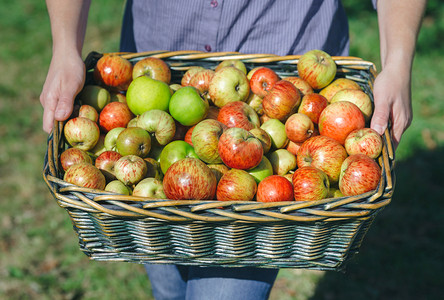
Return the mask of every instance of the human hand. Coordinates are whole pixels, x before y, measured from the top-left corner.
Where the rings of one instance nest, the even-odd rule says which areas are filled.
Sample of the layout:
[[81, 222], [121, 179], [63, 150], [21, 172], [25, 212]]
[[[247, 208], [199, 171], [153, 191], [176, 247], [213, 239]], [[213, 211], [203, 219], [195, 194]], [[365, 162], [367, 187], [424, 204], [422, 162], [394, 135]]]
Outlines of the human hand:
[[403, 72], [400, 68], [388, 66], [376, 77], [373, 91], [375, 108], [371, 122], [371, 127], [379, 133], [383, 134], [388, 125], [389, 120], [392, 124], [391, 133], [395, 149], [398, 145], [404, 132], [410, 126], [413, 116], [411, 102], [411, 83], [409, 70]]
[[84, 84], [85, 76], [85, 66], [80, 56], [76, 53], [73, 54], [67, 53], [64, 55], [60, 55], [54, 54], [52, 58], [46, 79], [40, 97], [40, 101], [44, 109], [43, 118], [43, 130], [49, 133], [52, 129], [54, 120], [63, 121], [67, 119], [71, 115], [73, 108], [74, 97], [80, 92]]

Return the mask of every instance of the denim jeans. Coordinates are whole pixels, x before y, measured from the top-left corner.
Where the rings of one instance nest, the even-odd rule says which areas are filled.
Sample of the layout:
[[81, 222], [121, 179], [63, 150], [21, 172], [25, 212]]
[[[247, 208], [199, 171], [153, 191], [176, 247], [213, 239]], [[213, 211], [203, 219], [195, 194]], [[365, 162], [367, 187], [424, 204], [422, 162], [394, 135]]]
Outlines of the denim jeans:
[[193, 300], [255, 300], [268, 299], [271, 290], [278, 273], [278, 269], [246, 267], [206, 267], [186, 266], [159, 264], [146, 264], [145, 268], [151, 283], [153, 294], [156, 300], [176, 300], [180, 299]]

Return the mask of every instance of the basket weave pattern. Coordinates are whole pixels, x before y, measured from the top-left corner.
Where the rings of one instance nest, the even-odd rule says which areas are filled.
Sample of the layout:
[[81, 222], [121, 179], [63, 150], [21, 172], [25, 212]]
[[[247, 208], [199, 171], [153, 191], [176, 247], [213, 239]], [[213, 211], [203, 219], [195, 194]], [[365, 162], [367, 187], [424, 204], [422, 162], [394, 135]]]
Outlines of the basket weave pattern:
[[[305, 268], [309, 269], [338, 270], [358, 251], [365, 236], [378, 212], [390, 203], [394, 185], [394, 152], [388, 131], [383, 135], [384, 145], [382, 154], [378, 160], [382, 170], [382, 176], [377, 190], [357, 196], [328, 199], [311, 202], [295, 202], [263, 203], [239, 201], [228, 202], [189, 200], [176, 201], [118, 195], [108, 192], [78, 187], [63, 181], [62, 169], [59, 164], [59, 156], [66, 147], [63, 137], [63, 122], [56, 122], [53, 131], [49, 137], [43, 175], [45, 181], [58, 204], [67, 211], [79, 240], [80, 249], [92, 259], [106, 261], [122, 261], [140, 263], [171, 263], [189, 265], [214, 266], [219, 265], [235, 267], [244, 266]], [[258, 54], [220, 53], [206, 53], [189, 51], [173, 52], [160, 51], [143, 53], [124, 53], [120, 54], [134, 63], [147, 56], [155, 56], [163, 59], [171, 66], [173, 82], [180, 82], [180, 78], [191, 65], [213, 68], [224, 59], [241, 59], [249, 69], [259, 66], [266, 66], [272, 69], [281, 77], [297, 75], [298, 56], [281, 56]], [[333, 57], [338, 67], [338, 76], [355, 80], [372, 98], [372, 88], [376, 73], [374, 65], [359, 58], [347, 57]], [[91, 53], [85, 61], [87, 70], [92, 70], [101, 54]]]

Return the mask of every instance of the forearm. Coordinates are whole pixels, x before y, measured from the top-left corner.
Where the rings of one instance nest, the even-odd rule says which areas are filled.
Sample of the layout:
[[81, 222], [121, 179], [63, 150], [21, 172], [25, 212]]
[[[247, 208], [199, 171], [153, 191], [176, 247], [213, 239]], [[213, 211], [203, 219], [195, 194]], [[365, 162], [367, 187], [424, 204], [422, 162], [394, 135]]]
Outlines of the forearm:
[[76, 51], [79, 56], [81, 56], [82, 50], [86, 29], [90, 0], [47, 0], [46, 2], [51, 24], [51, 30], [53, 41], [53, 54], [62, 53], [66, 54], [72, 51]]
[[427, 0], [379, 0], [377, 3], [378, 19], [380, 38], [380, 46], [381, 64], [383, 69], [391, 65], [396, 65], [396, 67], [402, 67], [406, 73], [410, 74], [414, 55], [417, 38], [426, 4]]

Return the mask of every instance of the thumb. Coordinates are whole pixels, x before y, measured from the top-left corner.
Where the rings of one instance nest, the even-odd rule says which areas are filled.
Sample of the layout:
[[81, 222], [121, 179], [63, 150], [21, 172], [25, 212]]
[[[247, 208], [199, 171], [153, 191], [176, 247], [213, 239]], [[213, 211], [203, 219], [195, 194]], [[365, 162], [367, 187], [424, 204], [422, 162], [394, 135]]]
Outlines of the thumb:
[[376, 105], [375, 108], [371, 121], [371, 123], [370, 127], [376, 131], [381, 135], [382, 135], [387, 128], [388, 123], [390, 115], [390, 110], [388, 106], [386, 105]]

